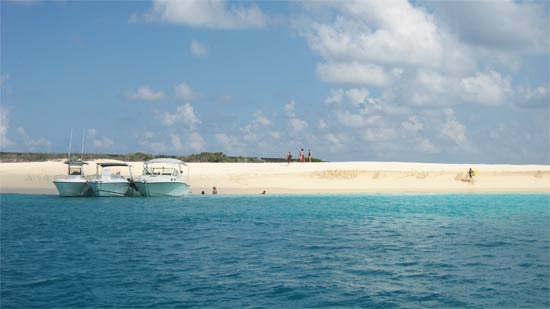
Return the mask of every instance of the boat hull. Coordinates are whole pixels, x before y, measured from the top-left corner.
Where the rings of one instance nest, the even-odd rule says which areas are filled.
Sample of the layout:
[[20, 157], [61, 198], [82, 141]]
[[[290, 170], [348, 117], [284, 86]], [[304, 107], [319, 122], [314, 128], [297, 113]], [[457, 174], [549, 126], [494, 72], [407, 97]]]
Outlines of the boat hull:
[[58, 191], [60, 196], [67, 197], [74, 197], [89, 196], [93, 194], [87, 182], [81, 182], [59, 181], [54, 181], [54, 185], [55, 185]]
[[124, 196], [128, 195], [129, 187], [129, 182], [114, 182], [110, 183], [102, 182], [94, 182], [90, 182], [90, 186], [95, 196], [101, 197], [105, 197]]
[[147, 182], [139, 181], [135, 183], [141, 196], [151, 197], [155, 197], [172, 196], [174, 197], [187, 195], [189, 191], [189, 185], [182, 182]]

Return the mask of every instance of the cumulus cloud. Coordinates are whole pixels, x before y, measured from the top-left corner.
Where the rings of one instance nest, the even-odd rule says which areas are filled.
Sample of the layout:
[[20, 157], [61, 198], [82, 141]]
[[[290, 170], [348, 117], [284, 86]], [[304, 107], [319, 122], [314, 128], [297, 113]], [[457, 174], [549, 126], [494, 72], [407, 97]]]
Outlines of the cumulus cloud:
[[[382, 81], [383, 71], [379, 68], [375, 69], [377, 64], [387, 66], [416, 66], [438, 68], [448, 71], [461, 71], [473, 65], [468, 52], [448, 33], [439, 28], [432, 16], [421, 8], [415, 7], [407, 1], [401, 0], [393, 1], [355, 1], [325, 2], [329, 7], [335, 11], [335, 16], [331, 22], [312, 22], [308, 28], [303, 33], [310, 47], [326, 59], [328, 63], [348, 63], [344, 66], [338, 66], [338, 70], [322, 69], [326, 74], [331, 73], [341, 78], [345, 72], [363, 73], [356, 76], [348, 76], [345, 82], [350, 82], [372, 84], [372, 80], [367, 78], [367, 72], [375, 72]], [[337, 78], [320, 75], [327, 81], [336, 82]], [[381, 85], [379, 79], [376, 84]]]
[[[204, 150], [205, 146], [205, 142], [203, 137], [198, 133], [194, 131], [184, 132], [183, 138], [180, 134], [172, 132], [170, 134], [170, 140], [173, 150], [184, 151], [182, 150], [193, 151], [197, 152]], [[182, 138], [184, 141], [182, 143]]]
[[320, 130], [324, 130], [329, 128], [328, 124], [323, 120], [319, 120], [317, 126], [318, 129]]
[[405, 121], [401, 122], [401, 126], [408, 132], [410, 132], [414, 134], [424, 128], [424, 124], [417, 120], [416, 116], [410, 116], [407, 121]]
[[419, 137], [415, 139], [417, 143], [415, 150], [419, 152], [424, 153], [439, 153], [440, 151], [438, 148], [427, 139]]
[[298, 118], [293, 118], [289, 119], [289, 124], [291, 128], [294, 132], [301, 132], [307, 128], [308, 126], [307, 120], [306, 122], [305, 120]]
[[351, 104], [355, 106], [358, 106], [367, 102], [367, 97], [368, 99], [369, 92], [367, 88], [353, 88], [346, 91], [346, 95], [348, 98]]
[[499, 1], [436, 1], [427, 3], [434, 7], [438, 20], [460, 36], [462, 40], [472, 45], [500, 51], [504, 50], [518, 52], [548, 52], [548, 3], [542, 2], [518, 2], [510, 0], [503, 0]]
[[23, 141], [24, 146], [25, 146], [28, 151], [51, 151], [52, 143], [48, 140], [44, 138], [33, 139], [28, 135], [23, 127], [19, 127], [18, 132]]
[[390, 76], [385, 72], [384, 68], [375, 64], [354, 62], [335, 62], [318, 64], [317, 71], [318, 76], [325, 82], [346, 84], [362, 84], [378, 86], [382, 86], [387, 85], [390, 81]]
[[176, 85], [174, 88], [175, 97], [179, 99], [187, 100], [191, 100], [197, 96], [197, 93], [193, 90], [191, 86], [184, 82], [181, 83]]
[[14, 145], [14, 142], [9, 139], [8, 140], [7, 134], [9, 126], [9, 111], [5, 108], [1, 106], [0, 107], [0, 148], [4, 149], [5, 148]]
[[331, 104], [341, 104], [344, 96], [344, 90], [340, 88], [341, 89], [331, 89], [331, 95], [325, 99], [325, 103], [330, 105]]
[[462, 149], [465, 151], [469, 151], [471, 147], [471, 143], [466, 136], [466, 127], [456, 119], [454, 112], [452, 109], [445, 110], [446, 121], [444, 125], [441, 130], [441, 135], [450, 139], [457, 145], [463, 147]]
[[198, 57], [203, 57], [207, 55], [209, 51], [207, 46], [204, 44], [196, 40], [192, 40], [191, 44], [190, 45], [190, 49], [193, 55], [197, 56]]
[[224, 0], [188, 0], [184, 1], [170, 0], [154, 0], [152, 9], [144, 14], [131, 16], [130, 21], [136, 21], [140, 20], [147, 21], [159, 21], [196, 27], [224, 29], [253, 28], [262, 27], [266, 25], [267, 19], [261, 10], [255, 4], [241, 3], [231, 3]]
[[88, 142], [89, 143], [90, 143], [96, 148], [107, 149], [111, 148], [114, 144], [114, 141], [110, 138], [103, 136], [98, 136], [98, 132], [96, 128], [91, 128], [86, 131], [86, 134]]
[[535, 108], [549, 107], [550, 103], [549, 88], [548, 86], [540, 86], [536, 87], [519, 87], [516, 98], [517, 103], [520, 107]]
[[295, 115], [294, 110], [296, 105], [295, 101], [290, 100], [286, 105], [285, 103], [284, 107], [285, 111], [288, 117], [294, 117]]
[[129, 99], [136, 100], [140, 100], [149, 101], [151, 102], [160, 100], [165, 98], [165, 94], [161, 91], [156, 91], [152, 89], [148, 86], [142, 86], [137, 89], [133, 91], [130, 91], [126, 94]]
[[478, 73], [474, 76], [464, 78], [460, 80], [460, 87], [462, 95], [465, 101], [487, 105], [501, 105], [512, 92], [510, 84], [510, 78], [504, 78], [498, 73], [494, 71], [490, 71], [486, 73]]
[[185, 104], [177, 107], [175, 112], [167, 112], [157, 113], [157, 119], [159, 119], [163, 125], [167, 126], [171, 126], [177, 123], [182, 123], [189, 128], [193, 129], [196, 125], [201, 123], [200, 119], [195, 115], [194, 110], [191, 104]]

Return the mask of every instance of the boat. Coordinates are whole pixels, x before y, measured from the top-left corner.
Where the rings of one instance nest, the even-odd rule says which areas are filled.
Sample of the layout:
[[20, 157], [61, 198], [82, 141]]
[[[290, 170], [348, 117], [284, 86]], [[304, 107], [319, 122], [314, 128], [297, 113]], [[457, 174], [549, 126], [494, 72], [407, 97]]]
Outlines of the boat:
[[[189, 166], [184, 162], [180, 160], [168, 158], [159, 158], [145, 162], [142, 175], [134, 182], [141, 196], [151, 197], [164, 196], [184, 196], [188, 194], [189, 190]], [[187, 169], [187, 179], [185, 182], [182, 168], [184, 165]]]
[[66, 175], [60, 175], [54, 176], [54, 180], [53, 182], [60, 196], [67, 197], [73, 197], [88, 196], [92, 195], [92, 191], [84, 174], [84, 165], [89, 164], [83, 161], [84, 141], [84, 133], [83, 135], [81, 155], [81, 159], [71, 159], [72, 133], [71, 129], [68, 154], [67, 159], [64, 163], [68, 167]]
[[68, 197], [72, 197], [89, 196], [93, 194], [88, 183], [88, 181], [84, 175], [84, 165], [87, 165], [88, 163], [81, 160], [68, 160], [63, 163], [68, 165], [68, 170], [67, 175], [55, 176], [53, 183], [56, 187], [58, 191], [60, 196]]
[[[89, 183], [94, 195], [99, 197], [108, 196], [120, 196], [133, 195], [135, 186], [133, 184], [133, 179], [131, 165], [121, 162], [105, 162], [103, 163], [96, 163], [96, 178], [89, 181]], [[129, 171], [129, 179], [122, 176], [120, 172], [113, 172], [112, 167], [127, 167]]]

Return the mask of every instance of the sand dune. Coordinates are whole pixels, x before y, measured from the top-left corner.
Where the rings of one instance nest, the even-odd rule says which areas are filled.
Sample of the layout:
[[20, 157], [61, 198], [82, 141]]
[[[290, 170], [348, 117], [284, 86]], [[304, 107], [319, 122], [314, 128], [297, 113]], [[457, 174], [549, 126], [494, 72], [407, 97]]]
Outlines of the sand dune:
[[[190, 181], [192, 194], [198, 194], [203, 190], [210, 194], [212, 186], [216, 186], [220, 194], [258, 194], [264, 190], [268, 193], [372, 193], [379, 192], [412, 193], [416, 192], [429, 193], [456, 192], [468, 193], [499, 192], [523, 192], [527, 193], [550, 192], [550, 165], [520, 165], [448, 164], [387, 162], [331, 162], [329, 163], [293, 163], [289, 166], [285, 163], [190, 163]], [[60, 161], [15, 163], [0, 163], [0, 193], [57, 193], [52, 183], [55, 175], [63, 175], [66, 171], [66, 166]], [[480, 173], [471, 182], [467, 179], [466, 172], [470, 167]], [[91, 161], [85, 169], [86, 175], [91, 176], [95, 174], [95, 162]], [[134, 175], [140, 175], [143, 162], [132, 162]]]

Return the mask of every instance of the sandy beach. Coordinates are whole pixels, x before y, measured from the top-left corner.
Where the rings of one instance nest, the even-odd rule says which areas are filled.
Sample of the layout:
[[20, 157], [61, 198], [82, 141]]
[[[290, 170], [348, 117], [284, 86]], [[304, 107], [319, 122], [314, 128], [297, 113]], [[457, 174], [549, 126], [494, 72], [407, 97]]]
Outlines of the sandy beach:
[[[285, 163], [190, 163], [190, 194], [200, 194], [203, 190], [210, 195], [213, 186], [217, 187], [219, 194], [259, 194], [264, 190], [269, 194], [361, 193], [537, 193], [550, 192], [550, 166], [546, 165], [433, 164], [429, 163], [379, 162], [326, 162], [324, 163], [293, 163], [289, 165]], [[66, 173], [66, 165], [59, 161], [44, 162], [0, 163], [0, 193], [56, 194], [56, 190], [52, 182], [54, 176]], [[89, 161], [84, 173], [88, 176], [95, 176], [95, 163], [100, 161]], [[140, 176], [143, 162], [131, 162], [134, 176]], [[478, 172], [473, 181], [466, 181], [466, 174], [470, 167]], [[122, 174], [128, 174], [123, 169]]]

